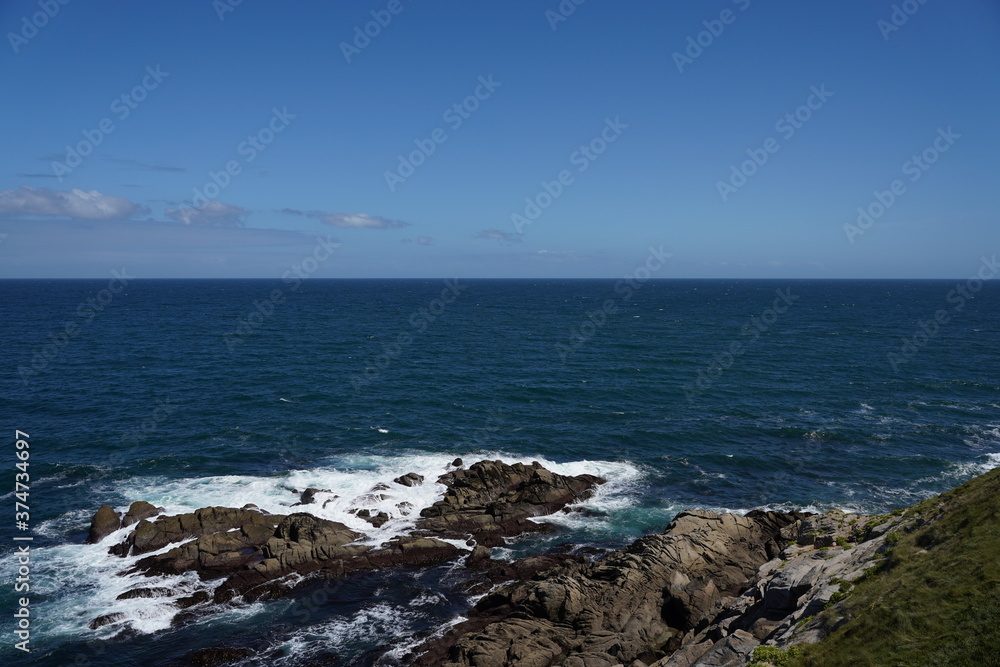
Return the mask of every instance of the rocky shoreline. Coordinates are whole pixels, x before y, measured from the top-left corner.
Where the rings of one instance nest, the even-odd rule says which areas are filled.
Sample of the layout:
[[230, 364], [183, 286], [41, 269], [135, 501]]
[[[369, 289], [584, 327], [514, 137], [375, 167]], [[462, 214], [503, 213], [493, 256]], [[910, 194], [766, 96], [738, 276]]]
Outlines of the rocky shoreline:
[[842, 598], [845, 590], [879, 563], [886, 549], [886, 536], [903, 519], [831, 512], [822, 515], [753, 511], [744, 516], [703, 511], [681, 512], [664, 532], [643, 538], [592, 563], [565, 563], [524, 581], [503, 585], [481, 600], [468, 615], [469, 620], [414, 651], [406, 662], [422, 666], [530, 667], [556, 665], [575, 667], [724, 667], [750, 664], [754, 650], [761, 644], [780, 647], [819, 641], [837, 625], [823, 625], [813, 617]]
[[[489, 547], [502, 546], [507, 538], [553, 528], [531, 519], [562, 511], [593, 494], [604, 480], [590, 475], [562, 476], [540, 466], [481, 461], [465, 468], [460, 461], [436, 480], [445, 487], [442, 498], [421, 510], [410, 531], [377, 545], [364, 543], [362, 533], [308, 512], [324, 489], [304, 489], [297, 504], [304, 511], [272, 515], [253, 506], [238, 508], [212, 507], [169, 517], [147, 502], [137, 500], [122, 516], [105, 504], [93, 517], [88, 541], [96, 544], [126, 526], [135, 528], [108, 550], [114, 556], [141, 556], [126, 573], [154, 576], [193, 572], [212, 589], [170, 600], [180, 609], [211, 609], [213, 605], [280, 597], [315, 578], [338, 579], [355, 572], [397, 567], [418, 567], [461, 561], [480, 576], [478, 603], [448, 632], [425, 641], [402, 658], [404, 665], [474, 667], [718, 667], [748, 664], [757, 645], [782, 647], [817, 641], [837, 625], [817, 622], [816, 613], [836, 605], [853, 583], [882, 562], [888, 536], [906, 517], [752, 511], [745, 516], [699, 511], [681, 512], [662, 533], [644, 536], [627, 547], [591, 561], [581, 555], [549, 554], [508, 562], [492, 560]], [[190, 657], [199, 664], [236, 664], [243, 653], [220, 649]], [[171, 597], [172, 590], [139, 586], [122, 596]], [[93, 629], [124, 622], [120, 614], [104, 614], [90, 621]], [[376, 527], [390, 518], [358, 507], [357, 515]], [[392, 482], [404, 486], [425, 484], [422, 476], [410, 473]], [[399, 507], [401, 514], [417, 509]]]
[[[109, 547], [108, 554], [120, 557], [146, 555], [122, 574], [177, 575], [192, 572], [214, 585], [212, 595], [204, 591], [171, 600], [180, 609], [227, 602], [240, 596], [245, 602], [284, 596], [311, 577], [337, 579], [358, 571], [403, 566], [426, 566], [455, 560], [465, 553], [469, 562], [484, 567], [491, 546], [503, 545], [506, 537], [554, 529], [551, 525], [532, 521], [532, 517], [545, 516], [589, 497], [604, 480], [591, 475], [565, 476], [552, 473], [537, 463], [508, 465], [499, 461], [480, 461], [466, 468], [457, 460], [436, 480], [446, 488], [441, 499], [420, 510], [412, 530], [378, 545], [361, 543], [365, 536], [341, 523], [320, 518], [306, 511], [273, 515], [251, 505], [240, 508], [210, 507], [179, 515], [164, 516], [161, 510], [144, 501], [135, 501], [123, 516], [104, 504], [92, 518], [88, 541], [96, 544], [123, 528], [135, 525], [124, 540]], [[90, 623], [92, 630], [124, 621], [121, 613], [96, 616]], [[360, 507], [351, 511], [376, 527], [386, 518]], [[124, 594], [134, 597], [161, 597], [163, 592], [141, 586]], [[423, 477], [412, 473], [393, 480], [402, 487], [423, 484]], [[296, 505], [308, 508], [321, 490], [305, 489]], [[417, 510], [400, 502], [396, 510], [404, 516]], [[378, 485], [369, 494], [389, 490], [388, 486]]]

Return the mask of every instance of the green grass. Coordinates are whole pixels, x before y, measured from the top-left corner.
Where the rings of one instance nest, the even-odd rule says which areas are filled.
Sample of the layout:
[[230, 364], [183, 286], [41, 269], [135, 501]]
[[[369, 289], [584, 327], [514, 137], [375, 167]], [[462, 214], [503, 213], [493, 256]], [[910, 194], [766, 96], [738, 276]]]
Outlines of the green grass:
[[795, 646], [784, 649], [772, 646], [759, 646], [754, 650], [750, 664], [749, 662], [750, 667], [754, 667], [768, 664], [774, 667], [786, 667], [792, 664], [792, 660], [801, 654], [801, 650]]
[[[840, 616], [849, 619], [822, 642], [805, 648], [801, 655], [786, 657], [788, 667], [893, 666], [977, 667], [1000, 664], [997, 654], [1000, 643], [1000, 518], [996, 509], [1000, 503], [1000, 468], [905, 511], [904, 526], [910, 528], [889, 533], [887, 543], [892, 542], [891, 552], [883, 566], [857, 582], [838, 606], [821, 613], [818, 618], [828, 624]], [[923, 523], [944, 511], [942, 519], [929, 526]]]

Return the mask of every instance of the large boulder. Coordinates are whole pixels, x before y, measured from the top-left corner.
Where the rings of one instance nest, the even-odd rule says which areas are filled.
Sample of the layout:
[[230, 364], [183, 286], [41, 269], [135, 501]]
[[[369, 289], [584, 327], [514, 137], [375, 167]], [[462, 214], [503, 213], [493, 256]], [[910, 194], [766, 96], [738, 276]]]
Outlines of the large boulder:
[[145, 501], [136, 501], [131, 504], [122, 521], [122, 526], [130, 526], [144, 519], [150, 518], [159, 514], [161, 510], [150, 503]]
[[87, 542], [91, 544], [96, 544], [109, 535], [121, 528], [121, 522], [120, 515], [116, 512], [108, 505], [102, 505], [92, 518], [88, 536]]

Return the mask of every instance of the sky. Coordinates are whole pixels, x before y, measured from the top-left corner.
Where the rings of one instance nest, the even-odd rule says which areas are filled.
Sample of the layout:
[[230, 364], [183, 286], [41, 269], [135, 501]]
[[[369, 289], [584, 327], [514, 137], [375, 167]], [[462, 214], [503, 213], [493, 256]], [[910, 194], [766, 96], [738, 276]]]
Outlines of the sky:
[[293, 267], [315, 278], [616, 278], [656, 265], [654, 278], [964, 278], [999, 251], [997, 159], [1000, 149], [1000, 4], [996, 0], [615, 2], [608, 0], [429, 2], [386, 0], [368, 2], [3, 0], [0, 4], [0, 119], [0, 278], [103, 278], [123, 269], [137, 278], [279, 278]]

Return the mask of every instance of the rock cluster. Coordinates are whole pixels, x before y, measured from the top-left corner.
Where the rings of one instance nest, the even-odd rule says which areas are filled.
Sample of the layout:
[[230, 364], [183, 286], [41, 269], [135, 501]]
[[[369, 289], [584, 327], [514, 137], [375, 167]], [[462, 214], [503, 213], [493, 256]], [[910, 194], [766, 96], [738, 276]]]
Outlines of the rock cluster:
[[749, 664], [754, 649], [762, 643], [780, 646], [818, 640], [829, 630], [810, 618], [845, 594], [844, 590], [878, 562], [888, 532], [899, 520], [834, 512], [821, 515], [754, 511], [744, 516], [690, 510], [679, 514], [663, 533], [648, 536], [595, 562], [566, 562], [523, 581], [507, 584], [490, 593], [450, 632], [419, 647], [407, 659], [410, 665], [457, 667], [528, 667], [558, 665], [577, 667], [735, 667]]
[[549, 471], [536, 462], [529, 466], [518, 463], [511, 466], [498, 461], [481, 461], [465, 469], [454, 470], [441, 476], [438, 481], [449, 487], [442, 499], [420, 512], [421, 519], [417, 524], [418, 529], [429, 534], [461, 539], [471, 534], [478, 544], [484, 546], [498, 546], [504, 543], [503, 537], [550, 529], [548, 525], [531, 522], [529, 518], [550, 514], [573, 502], [589, 497], [597, 485], [604, 483], [603, 479], [592, 475], [564, 476]]
[[160, 513], [160, 509], [145, 501], [137, 501], [132, 504], [124, 516], [120, 516], [109, 505], [103, 505], [92, 519], [87, 542], [92, 544], [97, 543], [120, 528], [132, 525], [142, 520], [155, 516]]
[[759, 567], [781, 552], [780, 531], [800, 519], [800, 515], [756, 511], [745, 517], [701, 511], [680, 513], [663, 533], [642, 538], [628, 548], [591, 563], [568, 563], [527, 581], [509, 584], [484, 597], [468, 617], [485, 617], [491, 622], [472, 633], [447, 635], [420, 650], [413, 664], [488, 667], [566, 664], [575, 667], [610, 667], [640, 660], [647, 664], [679, 648], [684, 634], [698, 627], [722, 597], [739, 595], [751, 582]]
[[[134, 571], [148, 575], [178, 574], [194, 571], [204, 580], [220, 580], [211, 597], [218, 603], [242, 595], [246, 601], [285, 595], [301, 577], [288, 579], [290, 574], [338, 578], [355, 571], [406, 565], [423, 566], [455, 559], [462, 551], [444, 538], [503, 544], [503, 537], [539, 529], [529, 518], [547, 515], [584, 496], [604, 480], [591, 476], [568, 477], [552, 473], [539, 466], [508, 465], [497, 461], [484, 461], [446, 473], [436, 480], [448, 487], [443, 500], [423, 510], [415, 530], [377, 546], [358, 543], [364, 536], [341, 523], [323, 519], [304, 511], [285, 515], [269, 514], [250, 504], [243, 508], [209, 507], [180, 515], [162, 516], [150, 503], [136, 502], [122, 518], [109, 505], [102, 506], [92, 520], [88, 541], [95, 543], [125, 526], [136, 525], [124, 540], [109, 549], [109, 553], [122, 557], [150, 554], [136, 561]], [[389, 519], [387, 514], [361, 509], [355, 513], [377, 527]], [[210, 596], [204, 591], [174, 601], [182, 609], [208, 600]], [[165, 589], [146, 587], [124, 593], [131, 597], [160, 597]], [[393, 481], [404, 486], [422, 484], [424, 477], [412, 472]], [[92, 621], [94, 628], [123, 621], [122, 615], [109, 614]], [[321, 489], [308, 488], [295, 505], [312, 505]], [[370, 493], [377, 494], [389, 488], [378, 484]]]

